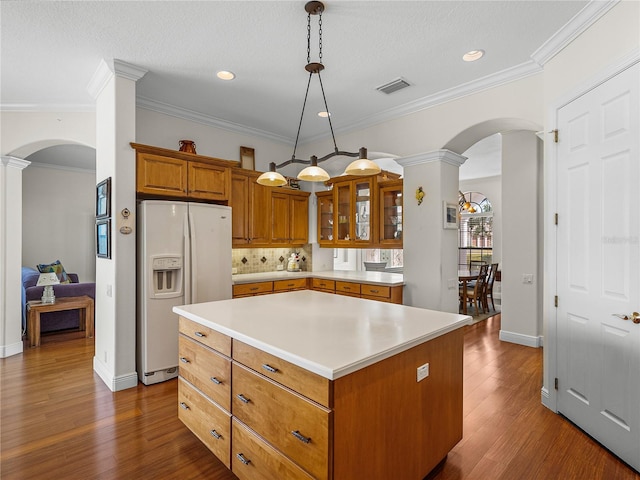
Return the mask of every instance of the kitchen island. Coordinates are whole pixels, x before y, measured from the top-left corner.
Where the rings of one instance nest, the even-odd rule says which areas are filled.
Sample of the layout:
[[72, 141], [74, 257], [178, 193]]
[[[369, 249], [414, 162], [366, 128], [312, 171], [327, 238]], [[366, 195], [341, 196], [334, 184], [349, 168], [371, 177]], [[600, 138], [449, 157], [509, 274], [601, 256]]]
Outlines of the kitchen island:
[[309, 478], [343, 480], [362, 478], [381, 478], [423, 479], [462, 437], [462, 395], [463, 327], [471, 317], [306, 290], [286, 293], [174, 307], [180, 317], [180, 343], [179, 418], [241, 479], [264, 478]]

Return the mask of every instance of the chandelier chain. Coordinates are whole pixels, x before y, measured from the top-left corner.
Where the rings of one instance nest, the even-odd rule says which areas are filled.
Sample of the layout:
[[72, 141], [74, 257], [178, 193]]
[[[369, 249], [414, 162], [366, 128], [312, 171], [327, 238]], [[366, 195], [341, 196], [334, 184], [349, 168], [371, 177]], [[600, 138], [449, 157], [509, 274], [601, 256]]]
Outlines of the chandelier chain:
[[307, 29], [307, 63], [308, 65], [311, 61], [310, 50], [311, 28], [310, 19], [311, 19], [311, 15], [309, 12], [308, 16]]
[[318, 15], [319, 15], [319, 19], [318, 23], [319, 27], [318, 33], [319, 37], [319, 63], [323, 64], [322, 63], [322, 12], [320, 11]]

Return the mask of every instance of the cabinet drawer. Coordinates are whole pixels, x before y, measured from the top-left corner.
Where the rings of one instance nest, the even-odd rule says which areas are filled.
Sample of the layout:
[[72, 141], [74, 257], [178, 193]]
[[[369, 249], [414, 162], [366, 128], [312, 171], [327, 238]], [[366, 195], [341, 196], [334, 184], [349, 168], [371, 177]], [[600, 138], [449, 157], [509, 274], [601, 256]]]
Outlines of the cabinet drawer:
[[234, 361], [232, 365], [233, 384], [232, 409], [234, 416], [261, 436], [317, 479], [327, 479], [329, 474], [329, 444], [332, 415], [331, 411], [272, 381], [240, 365]]
[[345, 293], [351, 295], [359, 295], [361, 292], [361, 285], [357, 283], [339, 281], [335, 281], [335, 291], [338, 293]]
[[298, 279], [282, 280], [274, 281], [273, 286], [273, 291], [282, 291], [302, 289], [307, 289], [307, 278], [296, 278]]
[[323, 377], [242, 342], [234, 339], [233, 344], [233, 359], [254, 370], [326, 407], [330, 408], [330, 381]]
[[260, 282], [256, 283], [250, 283], [233, 285], [233, 296], [247, 295], [251, 295], [263, 293], [269, 293], [273, 291], [273, 282]]
[[312, 288], [314, 289], [325, 290], [335, 291], [335, 284], [336, 282], [332, 280], [327, 280], [323, 279], [313, 278], [312, 281]]
[[241, 480], [283, 480], [314, 479], [294, 463], [279, 452], [234, 418], [232, 422], [232, 429], [233, 439], [231, 464], [233, 473]]
[[230, 359], [199, 343], [183, 335], [179, 335], [179, 372], [181, 376], [226, 410], [230, 410], [231, 380], [231, 363]]
[[190, 384], [182, 378], [178, 378], [178, 417], [216, 456], [223, 463], [230, 469], [231, 435], [231, 415], [216, 405], [199, 392]]
[[179, 332], [231, 358], [231, 338], [225, 335], [207, 327], [199, 324], [183, 317], [179, 317]]
[[361, 294], [364, 296], [373, 297], [390, 298], [390, 287], [388, 286], [361, 284]]

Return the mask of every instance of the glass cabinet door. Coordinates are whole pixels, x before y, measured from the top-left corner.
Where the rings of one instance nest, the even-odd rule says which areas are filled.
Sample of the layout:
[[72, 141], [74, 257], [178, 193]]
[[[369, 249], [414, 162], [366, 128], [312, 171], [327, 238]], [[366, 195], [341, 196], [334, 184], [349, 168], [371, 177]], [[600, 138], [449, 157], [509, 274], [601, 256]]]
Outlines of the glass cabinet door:
[[337, 205], [337, 229], [335, 230], [338, 242], [350, 242], [352, 238], [351, 226], [352, 222], [351, 203], [351, 183], [345, 183], [347, 184], [337, 185], [333, 188], [337, 189], [336, 197]]
[[334, 211], [333, 192], [328, 192], [324, 195], [321, 194], [317, 195], [318, 199], [318, 243], [332, 243], [334, 239]]
[[380, 243], [402, 246], [403, 206], [402, 185], [396, 185], [380, 188]]
[[371, 188], [371, 180], [354, 181], [355, 189], [355, 206], [354, 210], [355, 240], [358, 242], [370, 242], [371, 240]]

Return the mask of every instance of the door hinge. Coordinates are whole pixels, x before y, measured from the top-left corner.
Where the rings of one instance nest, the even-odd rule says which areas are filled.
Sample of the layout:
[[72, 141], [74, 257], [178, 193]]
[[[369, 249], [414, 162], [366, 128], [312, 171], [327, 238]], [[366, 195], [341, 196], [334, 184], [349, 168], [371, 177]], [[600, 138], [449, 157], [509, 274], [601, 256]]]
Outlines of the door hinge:
[[558, 129], [555, 129], [551, 131], [554, 135], [554, 142], [557, 143], [559, 142], [559, 133]]
[[554, 381], [554, 386], [555, 390], [558, 390], [558, 378], [556, 377]]
[[558, 217], [559, 219], [558, 213], [555, 213], [554, 216], [554, 224], [557, 225], [558, 225]]
[[558, 297], [559, 296], [555, 295], [554, 300], [554, 306], [557, 307], [558, 307]]

